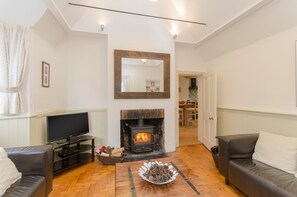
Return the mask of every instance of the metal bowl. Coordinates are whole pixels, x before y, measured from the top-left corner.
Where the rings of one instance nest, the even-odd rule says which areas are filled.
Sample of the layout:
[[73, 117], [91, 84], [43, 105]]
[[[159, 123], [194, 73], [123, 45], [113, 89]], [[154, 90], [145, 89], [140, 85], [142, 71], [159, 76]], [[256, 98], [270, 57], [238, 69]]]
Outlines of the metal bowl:
[[[146, 181], [151, 183], [153, 184], [160, 185], [167, 184], [175, 180], [178, 174], [172, 165], [168, 165], [167, 163], [163, 164], [162, 162], [155, 161], [153, 162], [143, 162], [145, 163], [141, 166], [140, 167], [138, 171], [139, 176]], [[164, 166], [167, 165], [169, 170], [174, 174], [170, 177], [170, 179], [164, 182], [154, 181], [148, 179], [145, 175], [145, 174], [150, 168], [150, 167], [155, 164], [160, 165], [160, 166]]]

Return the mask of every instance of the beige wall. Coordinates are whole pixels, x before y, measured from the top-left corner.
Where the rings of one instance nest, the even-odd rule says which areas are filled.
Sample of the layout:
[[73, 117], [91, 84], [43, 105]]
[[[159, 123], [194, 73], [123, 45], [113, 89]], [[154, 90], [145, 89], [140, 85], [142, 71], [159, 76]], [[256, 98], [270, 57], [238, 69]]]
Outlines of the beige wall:
[[190, 85], [189, 78], [185, 78], [184, 76], [179, 76], [179, 101], [187, 101], [189, 98], [189, 87]]
[[218, 108], [218, 135], [246, 134], [247, 133], [257, 133], [262, 130], [263, 131], [289, 136], [297, 137], [297, 115], [283, 114], [267, 112], [252, 111], [244, 110], [229, 109], [225, 108]]
[[297, 26], [254, 43], [250, 45], [213, 59], [207, 63], [208, 72], [216, 72], [218, 77], [218, 135], [234, 134], [239, 133], [253, 133], [262, 130], [296, 137], [297, 121], [296, 92], [295, 60], [296, 56], [295, 51], [295, 42], [297, 39]]
[[297, 27], [293, 28], [270, 37], [243, 48], [237, 50], [208, 62], [208, 71], [216, 72], [218, 77], [218, 107], [222, 108], [243, 109], [255, 111], [274, 112], [282, 114], [297, 114], [296, 102], [295, 79], [295, 40], [297, 40]]

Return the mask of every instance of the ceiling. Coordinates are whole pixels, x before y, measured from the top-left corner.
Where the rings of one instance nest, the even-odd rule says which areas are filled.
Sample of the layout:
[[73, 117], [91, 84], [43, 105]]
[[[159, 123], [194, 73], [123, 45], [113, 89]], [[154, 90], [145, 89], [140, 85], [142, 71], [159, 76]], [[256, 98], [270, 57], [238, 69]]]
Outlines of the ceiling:
[[[175, 42], [196, 44], [201, 42], [233, 23], [256, 10], [271, 0], [181, 0], [160, 0], [155, 2], [148, 0], [43, 0], [54, 15], [67, 31], [75, 31], [106, 34], [125, 28], [134, 29], [141, 29], [160, 28], [164, 31], [167, 31], [169, 36], [176, 34]], [[82, 7], [71, 5], [69, 3], [79, 4], [84, 5], [140, 14], [191, 21], [202, 23], [206, 23], [206, 25], [195, 24], [133, 15], [113, 12], [109, 11]], [[99, 29], [102, 23], [104, 26], [104, 30]]]

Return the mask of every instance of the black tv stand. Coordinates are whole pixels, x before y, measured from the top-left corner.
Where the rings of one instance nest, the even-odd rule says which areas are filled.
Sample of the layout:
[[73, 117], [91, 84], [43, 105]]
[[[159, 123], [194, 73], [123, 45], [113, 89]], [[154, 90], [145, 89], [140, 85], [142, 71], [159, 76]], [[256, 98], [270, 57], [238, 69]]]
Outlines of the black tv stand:
[[63, 147], [61, 151], [58, 152], [58, 156], [62, 158], [64, 158], [74, 154], [79, 153], [79, 150], [78, 149], [74, 149], [66, 147]]
[[71, 168], [91, 161], [94, 162], [94, 155], [95, 157], [94, 150], [94, 143], [95, 137], [86, 135], [81, 136], [68, 138], [66, 140], [62, 141], [52, 142], [51, 144], [53, 147], [53, 151], [54, 163], [53, 170], [54, 174], [56, 174], [64, 171]]

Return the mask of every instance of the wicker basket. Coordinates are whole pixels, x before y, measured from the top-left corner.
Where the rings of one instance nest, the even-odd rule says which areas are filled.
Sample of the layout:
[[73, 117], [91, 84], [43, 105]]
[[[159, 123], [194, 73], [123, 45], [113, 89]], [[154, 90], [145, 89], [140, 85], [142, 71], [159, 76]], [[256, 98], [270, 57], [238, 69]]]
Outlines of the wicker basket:
[[121, 157], [116, 157], [108, 156], [110, 157], [102, 156], [101, 155], [97, 153], [96, 155], [100, 162], [101, 161], [103, 164], [108, 165], [116, 165], [114, 164], [122, 162], [124, 158], [123, 155], [123, 153]]

